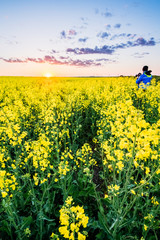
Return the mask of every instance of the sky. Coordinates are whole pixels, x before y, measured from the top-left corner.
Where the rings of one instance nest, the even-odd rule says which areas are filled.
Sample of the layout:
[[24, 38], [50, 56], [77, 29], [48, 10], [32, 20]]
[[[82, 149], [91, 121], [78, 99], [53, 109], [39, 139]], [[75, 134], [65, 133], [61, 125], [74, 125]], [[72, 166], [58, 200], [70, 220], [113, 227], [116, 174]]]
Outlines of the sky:
[[143, 65], [148, 65], [153, 75], [160, 75], [160, 29], [159, 25], [160, 21], [160, 0], [60, 0], [0, 0], [0, 76], [43, 76], [49, 72], [52, 76], [106, 76], [135, 75], [142, 71]]

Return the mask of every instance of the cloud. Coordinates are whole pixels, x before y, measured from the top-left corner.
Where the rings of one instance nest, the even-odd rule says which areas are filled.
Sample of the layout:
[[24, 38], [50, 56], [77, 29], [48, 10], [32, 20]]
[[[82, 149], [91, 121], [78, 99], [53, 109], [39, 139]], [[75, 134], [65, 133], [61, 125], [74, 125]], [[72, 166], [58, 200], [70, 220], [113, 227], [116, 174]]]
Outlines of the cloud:
[[120, 34], [116, 34], [111, 37], [110, 40], [114, 40], [118, 38], [123, 38], [134, 39], [136, 36], [136, 34], [130, 34], [122, 33]]
[[99, 9], [97, 7], [95, 10], [95, 14], [98, 14], [99, 13]]
[[111, 28], [111, 26], [112, 25], [109, 24], [105, 25], [105, 26], [107, 30]]
[[115, 60], [114, 60], [103, 58], [99, 58], [101, 59], [96, 59], [97, 62], [112, 62], [112, 63], [117, 61]]
[[72, 39], [76, 34], [77, 36], [77, 32], [73, 29], [70, 29], [66, 32], [64, 29], [61, 33], [60, 31], [60, 35], [61, 39]]
[[70, 29], [68, 33], [68, 35], [74, 36], [78, 34], [77, 33], [74, 29]]
[[153, 39], [155, 38], [152, 38], [149, 40], [148, 41], [141, 37], [139, 38], [138, 38], [134, 41], [129, 41], [126, 43], [124, 43], [118, 44], [113, 47], [115, 49], [123, 49], [131, 47], [135, 47], [140, 46], [140, 47], [147, 46], [155, 46], [156, 44], [155, 40]]
[[63, 60], [69, 59], [69, 57], [60, 56], [59, 58]]
[[156, 44], [156, 43], [153, 37], [148, 41], [141, 37], [139, 38], [135, 41], [135, 46], [155, 46]]
[[8, 63], [26, 63], [27, 61], [28, 60], [23, 60], [16, 58], [11, 58], [7, 59], [3, 58], [0, 58], [2, 60]]
[[95, 10], [95, 13], [96, 15], [99, 14], [107, 18], [110, 17], [112, 17], [112, 13], [108, 11], [107, 7], [106, 10], [102, 12], [101, 13], [97, 7]]
[[61, 38], [66, 38], [66, 32], [63, 30], [60, 34]]
[[[94, 60], [92, 59], [83, 60], [79, 59], [72, 59], [70, 58], [70, 54], [81, 55], [98, 54], [98, 55], [102, 54], [106, 55], [110, 55], [114, 54], [117, 50], [121, 49], [125, 49], [133, 47], [148, 47], [155, 46], [157, 43], [153, 37], [148, 40], [145, 39], [141, 37], [140, 37], [135, 40], [131, 40], [126, 42], [127, 43], [120, 43], [113, 45], [105, 45], [100, 47], [90, 48], [89, 47], [85, 48], [67, 48], [66, 50], [67, 56], [60, 56], [55, 58], [54, 54], [54, 49], [50, 55], [46, 55], [42, 58], [38, 58], [28, 57], [24, 59], [18, 58], [5, 58], [1, 57], [0, 60], [1, 60], [7, 63], [37, 63], [41, 64], [46, 63], [56, 65], [62, 65], [71, 66], [84, 67], [97, 66], [101, 66], [106, 62], [115, 62], [114, 60], [110, 60], [106, 58], [99, 58]], [[138, 58], [141, 58], [149, 53], [145, 52], [140, 54], [136, 53], [134, 56]]]
[[8, 59], [2, 58], [0, 58], [0, 60], [2, 60], [8, 63], [27, 63], [31, 62], [36, 63], [46, 63], [56, 65], [65, 65], [70, 66], [85, 67], [95, 66], [99, 66], [103, 65], [99, 62], [95, 60], [81, 60], [79, 59], [75, 60], [68, 58], [70, 57], [65, 57], [61, 56], [60, 59], [61, 60], [56, 59], [54, 56], [50, 55], [47, 55], [42, 58], [27, 58], [23, 60], [24, 59], [12, 58]]
[[18, 41], [10, 40], [6, 40], [6, 44], [12, 45], [16, 45], [20, 43]]
[[45, 50], [41, 49], [36, 49], [40, 52], [45, 52]]
[[58, 53], [56, 50], [52, 49], [51, 53], [54, 54], [54, 53]]
[[26, 57], [25, 62], [29, 62], [42, 63], [44, 62], [42, 58], [27, 58]]
[[11, 36], [11, 38], [9, 39], [3, 36], [0, 36], [0, 40], [2, 40], [4, 44], [11, 45], [18, 45], [19, 43], [20, 42], [16, 41], [16, 36]]
[[97, 34], [97, 36], [102, 38], [103, 40], [103, 38], [107, 38], [110, 34], [106, 32], [101, 32]]
[[82, 25], [80, 28], [82, 29], [86, 28], [86, 27], [88, 24], [88, 18], [81, 17]]
[[69, 64], [69, 65], [74, 66], [86, 67], [93, 66], [101, 66], [101, 64], [99, 63], [97, 63], [93, 60], [81, 60], [77, 59], [79, 60], [71, 60]]
[[120, 28], [121, 26], [121, 24], [117, 23], [119, 24], [115, 24], [114, 27], [115, 28]]
[[85, 43], [88, 39], [88, 37], [84, 37], [86, 38], [79, 38], [79, 40], [77, 41]]
[[142, 58], [146, 56], [146, 55], [150, 55], [149, 54], [148, 52], [144, 52], [142, 53], [136, 52], [133, 56], [136, 58]]
[[112, 13], [108, 11], [108, 9], [106, 9], [106, 11], [103, 13], [102, 14], [103, 16], [108, 17], [112, 17]]
[[156, 44], [156, 43], [153, 37], [149, 40], [148, 41], [141, 37], [139, 38], [138, 38], [134, 41], [127, 41], [127, 43], [122, 43], [114, 45], [108, 46], [109, 45], [105, 45], [101, 47], [89, 48], [69, 48], [65, 51], [68, 53], [73, 53], [77, 55], [88, 54], [106, 54], [110, 55], [114, 53], [117, 49], [125, 49], [127, 48], [141, 46], [139, 47], [148, 46], [155, 46]]
[[68, 53], [73, 53], [78, 55], [85, 54], [111, 54], [115, 51], [114, 50], [112, 47], [105, 45], [100, 48], [97, 47], [97, 45], [94, 49], [92, 48], [69, 48], [65, 51]]
[[137, 35], [138, 34], [127, 34], [126, 36], [131, 39], [135, 38]]

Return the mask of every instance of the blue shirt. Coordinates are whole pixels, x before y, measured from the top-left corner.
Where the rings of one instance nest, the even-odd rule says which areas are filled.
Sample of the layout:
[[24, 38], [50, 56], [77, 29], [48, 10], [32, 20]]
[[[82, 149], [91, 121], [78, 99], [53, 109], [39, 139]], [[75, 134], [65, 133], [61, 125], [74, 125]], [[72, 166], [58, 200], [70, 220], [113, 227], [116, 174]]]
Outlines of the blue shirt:
[[136, 81], [136, 84], [138, 84], [138, 88], [141, 88], [145, 89], [149, 86], [152, 79], [152, 75], [147, 75], [145, 72], [141, 75], [140, 76]]

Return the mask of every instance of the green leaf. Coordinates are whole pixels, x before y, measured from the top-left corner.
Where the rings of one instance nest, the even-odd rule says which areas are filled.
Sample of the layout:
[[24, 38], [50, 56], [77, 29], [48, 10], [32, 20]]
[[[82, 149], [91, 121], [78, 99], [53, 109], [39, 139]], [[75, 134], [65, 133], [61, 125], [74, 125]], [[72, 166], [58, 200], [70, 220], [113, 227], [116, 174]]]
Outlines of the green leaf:
[[6, 232], [10, 237], [11, 235], [11, 233], [9, 229], [9, 224], [6, 220], [2, 220], [0, 224], [1, 225], [0, 229], [0, 233]]
[[56, 219], [51, 219], [46, 216], [44, 216], [40, 219], [45, 220], [50, 222], [54, 222], [55, 220]]
[[107, 232], [106, 228], [104, 224], [104, 219], [101, 213], [99, 211], [98, 214], [98, 219], [100, 224], [99, 225], [102, 230], [106, 233], [107, 233]]
[[23, 229], [27, 227], [31, 224], [33, 220], [31, 216], [27, 216], [29, 217], [23, 217], [23, 223], [21, 227], [21, 229]]

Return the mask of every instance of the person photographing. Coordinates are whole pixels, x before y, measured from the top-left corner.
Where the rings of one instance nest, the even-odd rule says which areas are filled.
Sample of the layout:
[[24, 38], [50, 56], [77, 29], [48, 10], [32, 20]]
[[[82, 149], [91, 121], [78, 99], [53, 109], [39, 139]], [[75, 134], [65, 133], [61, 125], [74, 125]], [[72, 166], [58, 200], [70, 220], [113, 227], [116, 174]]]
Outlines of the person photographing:
[[137, 85], [138, 83], [138, 88], [141, 88], [145, 90], [150, 84], [152, 79], [151, 70], [148, 70], [148, 66], [145, 66], [142, 68], [143, 74], [142, 74], [137, 78], [136, 83]]

